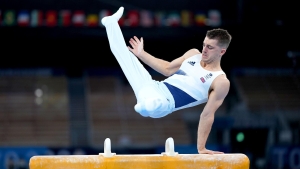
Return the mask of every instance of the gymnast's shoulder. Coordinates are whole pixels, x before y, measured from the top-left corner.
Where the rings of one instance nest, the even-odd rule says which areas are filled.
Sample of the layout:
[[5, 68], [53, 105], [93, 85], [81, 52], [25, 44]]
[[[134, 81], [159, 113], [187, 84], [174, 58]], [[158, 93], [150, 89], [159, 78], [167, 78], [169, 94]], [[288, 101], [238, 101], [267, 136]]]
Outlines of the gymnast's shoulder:
[[198, 49], [194, 48], [191, 49], [189, 49], [184, 55], [185, 60], [186, 59], [193, 56], [201, 54], [201, 53]]

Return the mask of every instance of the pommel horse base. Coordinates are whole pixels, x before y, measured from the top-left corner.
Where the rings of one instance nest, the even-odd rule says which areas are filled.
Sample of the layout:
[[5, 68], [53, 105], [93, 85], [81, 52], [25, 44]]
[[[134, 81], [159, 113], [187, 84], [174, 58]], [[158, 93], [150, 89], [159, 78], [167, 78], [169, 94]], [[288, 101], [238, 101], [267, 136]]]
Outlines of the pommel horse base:
[[110, 143], [110, 139], [106, 138], [104, 145], [104, 153], [99, 153], [99, 155], [73, 155], [35, 156], [31, 157], [29, 164], [29, 169], [250, 169], [250, 162], [247, 156], [243, 154], [238, 153], [228, 154], [216, 154], [212, 155], [206, 154], [179, 154], [176, 152], [174, 152], [174, 142], [171, 137], [166, 140], [165, 152], [160, 154], [130, 155], [116, 155], [115, 153], [111, 153]]

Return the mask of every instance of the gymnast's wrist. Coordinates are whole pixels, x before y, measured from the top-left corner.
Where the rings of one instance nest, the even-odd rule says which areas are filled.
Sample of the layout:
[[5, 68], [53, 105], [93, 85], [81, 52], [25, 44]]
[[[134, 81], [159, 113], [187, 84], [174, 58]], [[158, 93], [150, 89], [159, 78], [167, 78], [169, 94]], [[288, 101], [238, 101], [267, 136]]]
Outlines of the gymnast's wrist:
[[146, 51], [142, 50], [141, 51], [138, 56], [138, 58], [143, 59], [141, 58], [145, 58], [148, 53]]

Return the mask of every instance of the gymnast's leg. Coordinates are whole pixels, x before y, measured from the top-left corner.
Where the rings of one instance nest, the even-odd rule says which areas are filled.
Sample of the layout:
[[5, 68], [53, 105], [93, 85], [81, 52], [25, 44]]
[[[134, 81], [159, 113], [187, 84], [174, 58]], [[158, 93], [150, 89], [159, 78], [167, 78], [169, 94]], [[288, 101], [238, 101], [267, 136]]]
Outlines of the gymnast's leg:
[[162, 100], [166, 100], [156, 89], [156, 85], [148, 71], [144, 67], [133, 53], [128, 49], [124, 39], [123, 35], [119, 26], [118, 21], [122, 16], [124, 10], [121, 6], [117, 12], [110, 16], [104, 17], [101, 21], [104, 26], [105, 26], [109, 42], [110, 48], [122, 69], [132, 88], [138, 101], [138, 102], [135, 106], [135, 110], [143, 116], [149, 116], [149, 112], [154, 112], [161, 108], [163, 103]]
[[139, 61], [133, 53], [128, 49], [126, 44], [122, 33], [120, 28], [118, 24], [118, 21], [122, 16], [124, 9], [123, 7], [120, 7], [118, 11], [112, 15], [110, 16], [104, 17], [101, 21], [104, 26], [105, 26], [109, 42], [110, 48], [112, 52], [117, 60], [126, 77], [134, 91], [134, 92], [137, 97], [138, 92], [141, 88], [141, 87], [147, 83], [149, 83], [152, 81], [152, 77]]

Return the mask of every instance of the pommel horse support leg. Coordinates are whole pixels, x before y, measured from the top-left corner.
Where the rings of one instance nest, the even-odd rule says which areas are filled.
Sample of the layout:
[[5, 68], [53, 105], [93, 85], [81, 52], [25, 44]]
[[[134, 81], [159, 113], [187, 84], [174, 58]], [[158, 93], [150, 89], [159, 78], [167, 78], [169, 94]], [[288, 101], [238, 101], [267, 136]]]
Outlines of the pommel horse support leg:
[[174, 152], [174, 141], [171, 137], [166, 140], [165, 151], [167, 151], [160, 154], [130, 155], [116, 155], [115, 153], [111, 153], [110, 140], [109, 138], [106, 138], [104, 145], [104, 153], [99, 153], [99, 155], [56, 155], [52, 156], [48, 155], [42, 156], [35, 156], [31, 157], [29, 164], [29, 169], [250, 169], [250, 162], [247, 156], [243, 154], [236, 153], [230, 154], [216, 154], [212, 155], [206, 154], [179, 154], [176, 152]]

